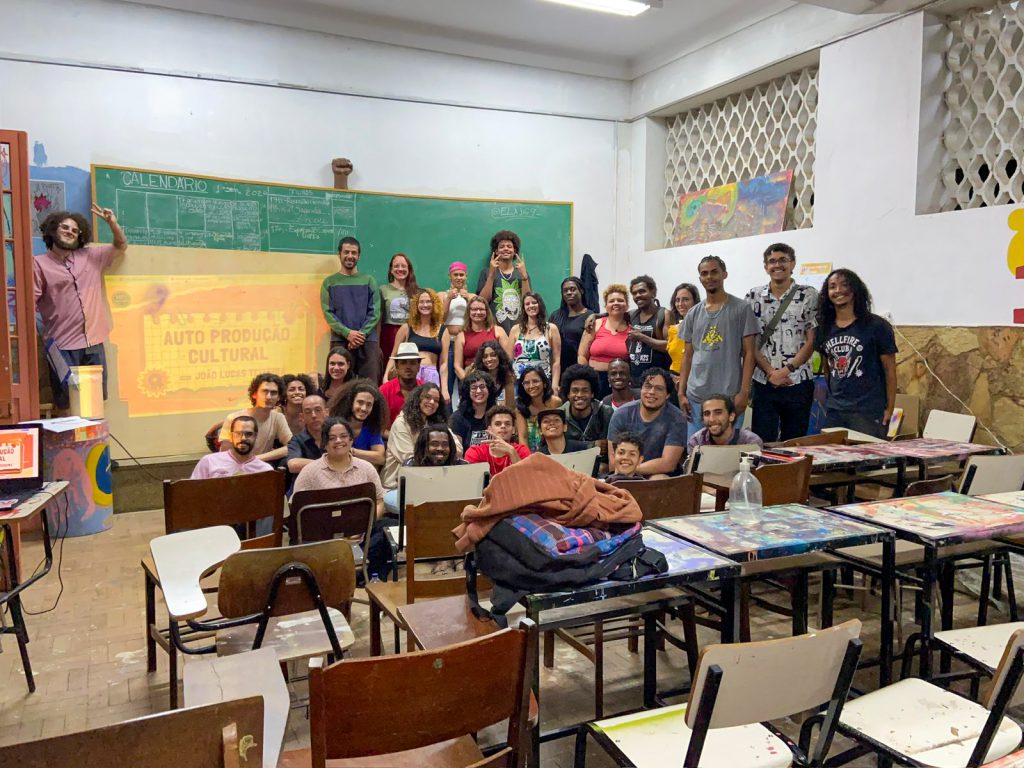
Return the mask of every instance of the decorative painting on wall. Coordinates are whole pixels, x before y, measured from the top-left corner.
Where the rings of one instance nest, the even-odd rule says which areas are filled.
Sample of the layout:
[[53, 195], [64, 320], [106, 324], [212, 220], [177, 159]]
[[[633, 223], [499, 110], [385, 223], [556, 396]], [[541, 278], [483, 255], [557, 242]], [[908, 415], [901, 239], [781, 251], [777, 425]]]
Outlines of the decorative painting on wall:
[[790, 169], [763, 176], [688, 193], [680, 197], [679, 215], [674, 234], [674, 246], [696, 244], [779, 231], [783, 230], [793, 173]]

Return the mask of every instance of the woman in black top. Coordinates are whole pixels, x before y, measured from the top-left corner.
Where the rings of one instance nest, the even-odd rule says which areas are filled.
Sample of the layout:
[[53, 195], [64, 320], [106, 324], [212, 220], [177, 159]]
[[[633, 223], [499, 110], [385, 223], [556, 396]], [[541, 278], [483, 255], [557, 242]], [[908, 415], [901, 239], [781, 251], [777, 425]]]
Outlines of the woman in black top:
[[893, 328], [886, 320], [871, 312], [871, 295], [857, 274], [847, 269], [837, 269], [828, 275], [819, 294], [815, 346], [822, 356], [828, 381], [825, 427], [845, 427], [877, 437], [884, 436], [895, 403], [896, 385], [896, 346]]
[[583, 286], [581, 280], [573, 275], [562, 281], [561, 288], [561, 304], [548, 320], [558, 328], [561, 338], [561, 352], [560, 359], [564, 361], [563, 369], [577, 362], [579, 345], [582, 338], [587, 317], [594, 312], [583, 304]]
[[[440, 378], [438, 366], [442, 347], [441, 337], [444, 330], [442, 301], [438, 294], [430, 288], [421, 288], [414, 301], [407, 323], [402, 326], [395, 338], [395, 350], [402, 342], [411, 342], [416, 344], [422, 361], [419, 376], [421, 382], [440, 385]], [[392, 377], [394, 370], [394, 359], [388, 361], [384, 378], [385, 382]]]
[[484, 417], [487, 411], [496, 403], [498, 388], [490, 374], [482, 370], [473, 370], [465, 376], [460, 385], [460, 399], [457, 410], [450, 419], [451, 429], [460, 440], [464, 451], [474, 445], [480, 444], [489, 439], [486, 422]]

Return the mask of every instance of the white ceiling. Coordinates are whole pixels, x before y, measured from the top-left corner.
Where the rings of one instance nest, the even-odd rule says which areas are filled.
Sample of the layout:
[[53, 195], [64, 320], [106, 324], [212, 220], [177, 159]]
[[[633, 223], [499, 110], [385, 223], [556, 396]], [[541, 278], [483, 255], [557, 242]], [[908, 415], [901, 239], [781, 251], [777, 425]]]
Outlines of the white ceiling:
[[663, 8], [653, 8], [633, 19], [561, 6], [539, 0], [289, 0], [127, 0], [133, 2], [280, 25], [435, 51], [625, 79], [633, 78], [807, 0], [664, 0]]

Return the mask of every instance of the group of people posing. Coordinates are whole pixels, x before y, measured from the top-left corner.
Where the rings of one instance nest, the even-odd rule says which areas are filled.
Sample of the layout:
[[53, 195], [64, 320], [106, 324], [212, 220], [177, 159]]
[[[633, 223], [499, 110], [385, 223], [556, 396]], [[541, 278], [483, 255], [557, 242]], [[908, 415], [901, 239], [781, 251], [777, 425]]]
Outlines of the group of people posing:
[[[252, 407], [229, 415], [220, 430], [221, 453], [203, 458], [194, 476], [204, 477], [287, 466], [295, 491], [368, 481], [376, 484], [381, 510], [397, 511], [398, 468], [486, 461], [493, 476], [534, 452], [557, 454], [597, 447], [602, 472], [613, 479], [640, 479], [679, 473], [688, 449], [707, 444], [759, 444], [806, 434], [814, 395], [813, 353], [819, 352], [828, 383], [824, 423], [881, 436], [895, 402], [895, 342], [892, 326], [871, 312], [870, 292], [854, 272], [840, 268], [829, 274], [820, 292], [794, 281], [795, 251], [783, 242], [770, 246], [762, 256], [768, 281], [739, 298], [726, 292], [727, 267], [720, 257], [708, 256], [697, 265], [701, 290], [688, 282], [675, 287], [666, 308], [659, 305], [656, 282], [647, 275], [605, 287], [603, 313], [585, 304], [583, 282], [571, 275], [562, 282], [559, 309], [549, 318], [544, 300], [532, 287], [516, 234], [505, 230], [492, 238], [490, 263], [479, 275], [476, 294], [467, 290], [467, 265], [457, 261], [449, 268], [449, 288], [442, 293], [418, 285], [411, 258], [401, 253], [392, 257], [384, 287], [359, 270], [360, 244], [349, 236], [339, 243], [340, 271], [324, 280], [321, 302], [333, 336], [324, 376], [259, 374], [249, 389]], [[754, 407], [749, 431], [738, 426], [749, 403]]]

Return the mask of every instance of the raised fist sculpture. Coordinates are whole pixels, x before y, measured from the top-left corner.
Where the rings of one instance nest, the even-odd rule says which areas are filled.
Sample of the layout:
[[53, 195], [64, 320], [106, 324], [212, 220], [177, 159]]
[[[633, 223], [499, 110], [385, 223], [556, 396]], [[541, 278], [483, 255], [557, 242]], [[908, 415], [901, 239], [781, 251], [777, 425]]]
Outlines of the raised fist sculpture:
[[331, 164], [334, 177], [334, 189], [348, 189], [348, 177], [353, 171], [353, 162], [347, 158], [334, 158]]

